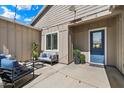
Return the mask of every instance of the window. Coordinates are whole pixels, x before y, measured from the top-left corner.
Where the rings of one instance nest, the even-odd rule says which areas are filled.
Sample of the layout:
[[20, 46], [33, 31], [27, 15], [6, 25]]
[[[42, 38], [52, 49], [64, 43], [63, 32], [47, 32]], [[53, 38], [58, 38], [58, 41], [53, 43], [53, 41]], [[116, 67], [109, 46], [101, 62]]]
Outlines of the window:
[[52, 34], [52, 42], [53, 40], [52, 44], [53, 43], [52, 47], [53, 51], [55, 49], [57, 49], [57, 33], [53, 33], [55, 34]]
[[58, 42], [57, 37], [58, 39], [57, 33], [53, 33], [51, 34], [47, 34], [46, 37], [46, 50], [57, 50], [58, 48]]
[[51, 49], [51, 35], [50, 34], [46, 36], [46, 49], [49, 50]]

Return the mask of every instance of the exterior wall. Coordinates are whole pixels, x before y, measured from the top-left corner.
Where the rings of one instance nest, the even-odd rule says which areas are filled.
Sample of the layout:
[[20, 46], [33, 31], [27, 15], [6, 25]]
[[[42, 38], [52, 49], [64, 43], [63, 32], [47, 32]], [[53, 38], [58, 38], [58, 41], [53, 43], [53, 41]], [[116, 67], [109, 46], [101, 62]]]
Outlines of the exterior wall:
[[121, 60], [122, 64], [121, 63], [122, 71], [123, 75], [124, 73], [124, 12], [122, 12], [122, 19], [121, 17], [122, 21], [122, 35], [121, 33], [122, 37], [121, 40], [122, 38], [122, 51], [121, 49], [122, 53], [122, 62]]
[[57, 52], [59, 56], [59, 63], [63, 63], [68, 64], [68, 25], [66, 24], [62, 25], [61, 25], [49, 28], [50, 29], [42, 30], [42, 43], [41, 50], [43, 51], [47, 51], [45, 45], [45, 35], [48, 33], [54, 32], [58, 32], [59, 35], [57, 36], [59, 37], [58, 44], [59, 44], [58, 47], [58, 51], [53, 51], [56, 52]]
[[87, 55], [87, 54], [90, 50], [89, 49], [89, 31], [90, 29], [94, 29], [98, 28], [107, 27], [107, 65], [116, 65], [116, 55], [117, 57], [116, 52], [116, 19], [118, 18], [114, 17], [116, 18], [105, 19], [98, 21], [87, 24], [74, 27], [73, 32], [72, 30], [73, 34], [73, 44], [74, 48], [78, 48]]
[[73, 21], [75, 16], [75, 19], [82, 18], [82, 20], [86, 20], [88, 18], [86, 17], [91, 17], [91, 18], [95, 16], [96, 17], [102, 16], [108, 14], [109, 12], [109, 7], [111, 6], [103, 5], [75, 5], [76, 14], [73, 13], [75, 12], [69, 11], [69, 9], [71, 5], [55, 5], [53, 6], [52, 6], [50, 10], [36, 23], [35, 27], [49, 27], [53, 26], [67, 22], [71, 21], [72, 19]]
[[24, 26], [17, 24], [15, 24], [11, 22], [0, 19], [0, 53], [4, 53], [8, 54], [8, 53], [10, 54], [18, 60], [24, 61], [25, 60], [31, 59], [31, 45], [33, 41], [34, 41], [40, 45], [41, 44], [40, 41], [40, 31], [39, 31], [35, 29]]
[[[87, 55], [89, 51], [89, 46], [88, 41], [89, 43], [88, 36], [88, 31], [91, 29], [99, 28], [103, 27], [107, 27], [107, 65], [112, 65], [116, 66], [124, 75], [124, 25], [124, 17], [123, 8], [121, 11], [119, 7], [116, 7], [120, 10], [112, 9], [110, 13], [110, 6], [102, 5], [103, 6], [93, 5], [85, 5], [75, 6], [76, 8], [76, 14], [73, 13], [75, 12], [69, 11], [69, 7], [71, 6], [59, 6], [55, 5], [57, 6], [52, 6], [49, 10], [35, 25], [35, 27], [44, 28], [46, 28], [46, 30], [43, 30], [42, 37], [42, 45], [41, 49], [44, 50], [45, 50], [45, 34], [49, 33], [50, 32], [58, 31], [59, 33], [59, 51], [57, 51], [59, 55], [59, 59], [60, 63], [70, 63], [73, 59], [73, 47], [75, 48], [79, 48]], [[69, 24], [72, 20], [80, 18], [80, 22], [84, 23], [84, 24], [77, 26], [76, 26], [72, 28], [68, 28], [68, 22]], [[5, 32], [4, 30], [3, 39], [5, 35], [6, 37], [6, 28], [4, 28]], [[112, 17], [113, 16], [119, 13], [120, 12], [122, 13], [118, 16]], [[106, 15], [111, 17], [109, 18], [105, 19], [104, 16], [107, 16]], [[97, 20], [95, 19], [99, 17], [101, 17], [101, 20]], [[90, 18], [94, 20], [94, 22], [90, 22]], [[89, 20], [89, 24], [84, 22], [88, 20]], [[4, 42], [5, 46], [7, 43], [8, 42]]]
[[[117, 61], [116, 65], [119, 70], [124, 74], [124, 14], [122, 11], [122, 14], [118, 16], [117, 21], [116, 29], [117, 27], [116, 36], [117, 34], [116, 40], [117, 44], [116, 45], [117, 50], [115, 51], [117, 51], [116, 56], [117, 59], [115, 60]], [[124, 11], [124, 10], [123, 9], [123, 11]]]
[[73, 46], [74, 48], [73, 43], [73, 39], [74, 41], [73, 36], [73, 28], [69, 28], [68, 43], [68, 63], [70, 63], [74, 61], [73, 58]]
[[72, 39], [71, 34], [73, 33], [70, 33], [68, 26], [69, 21], [75, 20], [74, 19], [74, 18], [76, 19], [81, 18], [81, 20], [88, 20], [88, 18], [93, 19], [95, 16], [95, 18], [98, 17], [109, 14], [110, 12], [109, 10], [110, 6], [104, 5], [100, 6], [96, 5], [75, 5], [76, 10], [76, 14], [73, 13], [75, 12], [69, 11], [70, 6], [68, 5], [57, 5], [53, 6], [49, 9], [45, 15], [41, 17], [41, 19], [33, 26], [43, 29], [42, 33], [41, 50], [44, 51], [45, 51], [45, 35], [50, 32], [58, 31], [59, 33], [59, 51], [57, 51], [59, 55], [59, 61], [60, 63], [64, 63], [68, 64], [68, 63], [72, 62], [73, 54], [70, 52], [74, 51], [69, 47], [73, 47], [72, 43]]

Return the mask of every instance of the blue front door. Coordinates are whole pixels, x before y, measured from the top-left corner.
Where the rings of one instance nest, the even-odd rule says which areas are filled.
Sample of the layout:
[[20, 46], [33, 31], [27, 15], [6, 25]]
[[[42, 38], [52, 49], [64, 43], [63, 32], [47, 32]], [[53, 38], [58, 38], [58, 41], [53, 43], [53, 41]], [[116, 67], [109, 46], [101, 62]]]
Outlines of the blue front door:
[[105, 48], [105, 42], [104, 38], [105, 32], [104, 30], [96, 30], [98, 31], [94, 31], [90, 32], [90, 61], [94, 63], [95, 63], [99, 64], [97, 63], [104, 64], [105, 62], [105, 50], [104, 52]]

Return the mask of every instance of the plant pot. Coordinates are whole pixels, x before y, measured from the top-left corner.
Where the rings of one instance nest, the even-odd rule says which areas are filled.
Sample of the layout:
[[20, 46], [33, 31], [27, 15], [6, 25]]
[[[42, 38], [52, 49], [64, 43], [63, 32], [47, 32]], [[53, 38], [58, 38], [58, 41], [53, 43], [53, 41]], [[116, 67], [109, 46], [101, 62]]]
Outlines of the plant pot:
[[80, 64], [81, 63], [79, 58], [75, 57], [77, 58], [74, 58], [74, 63], [76, 64]]
[[87, 62], [83, 61], [82, 60], [81, 64], [85, 64]]

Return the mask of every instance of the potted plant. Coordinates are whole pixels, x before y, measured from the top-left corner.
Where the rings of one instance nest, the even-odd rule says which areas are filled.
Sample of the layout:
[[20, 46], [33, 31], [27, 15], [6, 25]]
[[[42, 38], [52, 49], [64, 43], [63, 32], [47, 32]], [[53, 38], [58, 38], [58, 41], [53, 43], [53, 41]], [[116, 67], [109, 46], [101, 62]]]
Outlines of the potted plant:
[[81, 64], [85, 63], [85, 55], [80, 53], [82, 52], [78, 49], [74, 49], [73, 52], [74, 60], [75, 64], [78, 64], [83, 63]]
[[38, 44], [34, 42], [32, 44], [32, 54], [33, 60], [37, 60], [39, 56], [38, 48]]
[[85, 55], [84, 54], [80, 54], [80, 60], [83, 65], [85, 62]]
[[80, 64], [80, 50], [78, 49], [74, 49], [73, 52], [74, 60], [75, 64]]

